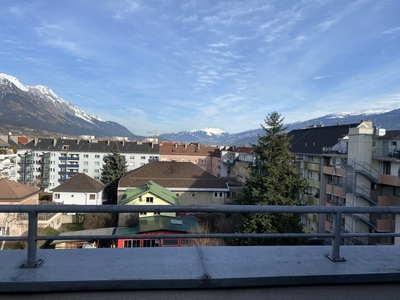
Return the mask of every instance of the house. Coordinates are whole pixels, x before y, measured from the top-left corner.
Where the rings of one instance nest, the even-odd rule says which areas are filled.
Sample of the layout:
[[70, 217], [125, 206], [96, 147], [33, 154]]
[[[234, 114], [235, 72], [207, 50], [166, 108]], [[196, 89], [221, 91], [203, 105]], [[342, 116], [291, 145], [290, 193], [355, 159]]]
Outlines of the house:
[[133, 213], [120, 213], [118, 220], [118, 226], [137, 226], [137, 217], [148, 217], [158, 215], [168, 216], [171, 217], [175, 217], [177, 213], [166, 212], [162, 212], [158, 213], [151, 211], [151, 206], [158, 205], [179, 205], [179, 200], [178, 202], [177, 197], [174, 193], [150, 180], [150, 181], [141, 186], [137, 188], [132, 188], [126, 189], [123, 195], [118, 204], [121, 205], [149, 205], [149, 212], [142, 212], [138, 215]]
[[[40, 190], [34, 187], [29, 186], [4, 178], [0, 179], [0, 205], [39, 205], [39, 194]], [[28, 215], [24, 213], [0, 213], [0, 235], [22, 236], [28, 229]], [[50, 226], [56, 229], [60, 228], [62, 224], [62, 213], [40, 213], [38, 216], [38, 228], [44, 228]]]
[[224, 204], [229, 190], [226, 182], [190, 162], [165, 162], [159, 161], [157, 162], [152, 162], [143, 166], [138, 169], [126, 173], [120, 180], [118, 186], [118, 201], [120, 201], [127, 189], [139, 187], [145, 184], [150, 180], [174, 193], [177, 197], [180, 204]]
[[78, 173], [67, 180], [57, 187], [52, 190], [54, 202], [72, 205], [101, 205], [104, 185], [83, 173]]
[[[159, 215], [157, 216], [152, 216], [139, 219], [138, 225], [134, 227], [117, 227], [114, 234], [117, 235], [125, 235], [128, 237], [117, 239], [117, 247], [120, 248], [145, 247], [177, 247], [186, 245], [186, 240], [181, 238], [168, 238], [166, 237], [170, 234], [189, 233], [192, 229], [194, 232], [197, 228], [197, 219], [191, 216], [182, 216], [173, 218], [168, 216]], [[129, 238], [129, 236], [134, 234], [146, 235], [149, 238], [141, 239]], [[151, 238], [156, 234], [164, 234], [166, 238], [160, 239]]]

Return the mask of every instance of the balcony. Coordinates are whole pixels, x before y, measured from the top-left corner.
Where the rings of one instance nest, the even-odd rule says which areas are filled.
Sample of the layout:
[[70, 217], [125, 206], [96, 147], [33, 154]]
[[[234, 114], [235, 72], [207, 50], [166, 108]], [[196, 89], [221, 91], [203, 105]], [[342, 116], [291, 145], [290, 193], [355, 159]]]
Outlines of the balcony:
[[305, 162], [304, 165], [304, 169], [305, 169], [318, 172], [320, 171], [320, 165], [319, 163], [315, 163]]
[[[173, 291], [180, 291], [176, 298], [181, 298], [183, 292], [193, 292], [196, 297], [208, 295], [215, 298], [245, 299], [258, 288], [263, 290], [254, 298], [265, 298], [266, 294], [271, 295], [271, 288], [281, 287], [281, 292], [290, 290], [289, 295], [273, 294], [281, 299], [309, 299], [316, 296], [315, 291], [320, 288], [321, 299], [327, 299], [326, 295], [339, 290], [343, 294], [351, 284], [357, 284], [358, 288], [353, 291], [358, 298], [371, 299], [387, 295], [386, 286], [391, 292], [387, 299], [398, 299], [398, 283], [400, 279], [398, 247], [392, 246], [340, 246], [341, 239], [356, 236], [400, 237], [400, 233], [358, 234], [341, 233], [340, 219], [342, 214], [367, 213], [377, 213], [400, 214], [400, 207], [380, 208], [343, 207], [338, 208], [313, 207], [239, 206], [235, 205], [223, 206], [152, 206], [153, 211], [187, 211], [217, 213], [224, 212], [235, 213], [239, 212], [254, 213], [282, 213], [291, 212], [305, 214], [334, 213], [334, 221], [329, 230], [334, 233], [318, 234], [302, 234], [298, 236], [325, 238], [333, 239], [332, 246], [273, 246], [209, 247], [205, 246], [160, 248], [130, 248], [118, 249], [108, 248], [90, 249], [46, 250], [36, 249], [36, 241], [47, 239], [77, 239], [73, 236], [49, 237], [37, 237], [37, 214], [43, 212], [102, 212], [107, 213], [148, 211], [148, 206], [120, 206], [26, 205], [1, 205], [0, 212], [8, 212], [29, 213], [29, 231], [27, 237], [17, 237], [28, 242], [28, 250], [12, 251], [0, 251], [2, 270], [0, 274], [0, 293], [26, 293], [30, 297], [36, 297], [30, 293], [48, 292], [55, 293], [61, 299], [65, 296], [65, 292], [74, 291], [75, 297], [90, 296], [102, 297], [108, 293], [112, 293], [111, 298], [118, 298], [121, 291], [126, 291], [124, 298], [137, 298], [140, 293], [148, 291], [157, 294], [159, 298], [165, 298]], [[238, 238], [240, 234], [194, 234], [187, 234], [185, 238], [216, 238], [224, 237]], [[286, 234], [259, 234], [259, 237], [281, 237]], [[309, 288], [309, 296], [297, 292], [302, 288]], [[16, 240], [16, 237], [3, 237], [7, 240]], [[370, 295], [365, 294], [364, 287], [369, 290]], [[327, 289], [322, 285], [334, 285]], [[254, 233], [246, 237], [257, 237]], [[287, 233], [285, 237], [294, 236]], [[375, 284], [374, 290], [369, 289]]]
[[390, 232], [391, 230], [391, 221], [389, 220], [385, 220], [379, 219], [377, 220], [376, 221], [376, 230], [379, 232]]
[[308, 178], [307, 180], [308, 186], [313, 187], [319, 189], [320, 189], [320, 182], [317, 180], [313, 180], [315, 179]]
[[326, 184], [326, 193], [331, 194], [342, 198], [346, 198], [345, 197], [346, 194], [342, 188], [334, 185], [328, 184]]
[[312, 205], [317, 206], [319, 205], [319, 198], [312, 196], [314, 195], [303, 194], [303, 200]]
[[59, 159], [61, 161], [70, 160], [75, 161], [79, 160], [79, 156], [71, 156], [67, 157], [65, 156], [60, 156]]
[[378, 183], [380, 184], [392, 186], [396, 187], [400, 187], [400, 180], [398, 176], [391, 175], [385, 174], [379, 174], [379, 178]]
[[338, 176], [342, 177], [345, 173], [345, 169], [341, 168], [334, 167], [330, 166], [323, 166], [323, 174], [329, 175]]

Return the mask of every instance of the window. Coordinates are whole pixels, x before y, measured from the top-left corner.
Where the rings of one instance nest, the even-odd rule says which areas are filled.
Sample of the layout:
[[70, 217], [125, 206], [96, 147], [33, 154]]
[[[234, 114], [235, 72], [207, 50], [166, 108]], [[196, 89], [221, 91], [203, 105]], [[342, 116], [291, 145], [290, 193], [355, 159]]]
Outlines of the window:
[[214, 192], [214, 198], [222, 198], [223, 197], [223, 193], [221, 192]]
[[178, 239], [164, 239], [163, 242], [163, 246], [178, 246]]
[[147, 212], [141, 212], [138, 214], [143, 215], [147, 215]]
[[159, 240], [143, 240], [143, 247], [159, 247]]
[[203, 164], [206, 164], [207, 162], [207, 160], [201, 160], [202, 165]]
[[88, 169], [83, 169], [83, 173], [88, 173]]
[[197, 195], [194, 193], [192, 193], [191, 196], [193, 198]]
[[88, 161], [84, 161], [83, 164], [84, 165], [88, 165]]
[[89, 197], [90, 200], [95, 200], [96, 199], [96, 195], [94, 194], [90, 194]]
[[146, 203], [153, 203], [153, 197], [146, 197]]
[[181, 159], [181, 162], [185, 162], [185, 159]]
[[130, 156], [129, 159], [133, 160], [134, 158], [135, 160], [135, 156]]
[[100, 155], [95, 155], [95, 158], [100, 158]]
[[60, 194], [56, 193], [58, 194], [54, 194], [54, 199], [60, 199]]
[[152, 214], [156, 215], [160, 215], [160, 212], [155, 212]]
[[140, 247], [140, 240], [124, 240], [124, 248], [139, 247]]
[[190, 158], [189, 160], [188, 158], [188, 162], [191, 162]]
[[141, 156], [142, 161], [143, 160], [147, 158], [145, 156]]
[[90, 156], [88, 154], [84, 154], [83, 156], [84, 158], [88, 158]]
[[95, 166], [99, 166], [100, 164], [100, 162], [95, 162]]
[[99, 173], [99, 169], [94, 169], [94, 173]]

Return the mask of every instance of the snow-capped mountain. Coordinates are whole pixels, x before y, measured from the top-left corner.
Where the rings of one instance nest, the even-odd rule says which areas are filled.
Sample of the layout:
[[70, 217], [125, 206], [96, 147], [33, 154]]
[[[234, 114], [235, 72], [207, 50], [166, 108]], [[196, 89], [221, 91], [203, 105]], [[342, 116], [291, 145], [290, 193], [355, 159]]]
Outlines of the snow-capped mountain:
[[[330, 126], [340, 124], [345, 124], [358, 123], [364, 120], [371, 120], [374, 126], [387, 129], [388, 130], [400, 130], [400, 109], [384, 109], [380, 110], [366, 110], [355, 112], [344, 112], [331, 114], [321, 117], [301, 122], [286, 124], [288, 131], [304, 128], [316, 125]], [[201, 130], [184, 131], [174, 134], [168, 134], [159, 136], [161, 139], [179, 142], [200, 142], [205, 144], [226, 145], [234, 145], [238, 146], [256, 144], [258, 140], [258, 135], [262, 135], [265, 134], [261, 128], [233, 134], [231, 134], [224, 132], [220, 135], [212, 134], [211, 137], [207, 135], [207, 129]]]
[[204, 128], [206, 129], [195, 130], [183, 131], [176, 133], [171, 133], [163, 134], [159, 136], [159, 140], [169, 141], [186, 142], [188, 143], [193, 142], [200, 142], [204, 144], [212, 144], [219, 143], [220, 140], [230, 136], [230, 134], [218, 128]]
[[117, 123], [113, 122], [105, 121], [96, 116], [88, 114], [83, 111], [71, 103], [64, 100], [58, 96], [49, 88], [41, 85], [33, 86], [27, 86], [20, 83], [18, 79], [12, 76], [6, 74], [0, 73], [0, 123], [17, 127], [24, 127], [64, 134], [73, 135], [118, 136], [136, 137], [128, 129]]

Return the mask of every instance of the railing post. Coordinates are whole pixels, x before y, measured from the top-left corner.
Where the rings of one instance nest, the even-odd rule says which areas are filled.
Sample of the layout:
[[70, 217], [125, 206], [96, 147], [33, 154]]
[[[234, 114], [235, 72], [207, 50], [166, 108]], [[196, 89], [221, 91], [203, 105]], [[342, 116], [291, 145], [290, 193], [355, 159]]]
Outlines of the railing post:
[[345, 259], [340, 257], [340, 253], [341, 233], [341, 212], [337, 212], [335, 213], [334, 214], [333, 226], [334, 232], [334, 236], [332, 244], [332, 254], [327, 254], [326, 257], [335, 262], [342, 262], [346, 261]]
[[42, 262], [44, 260], [40, 259], [37, 259], [37, 235], [38, 217], [38, 213], [35, 211], [30, 211], [28, 214], [29, 218], [28, 219], [28, 241], [27, 258], [26, 262], [21, 265], [21, 268], [35, 268], [39, 266]]

